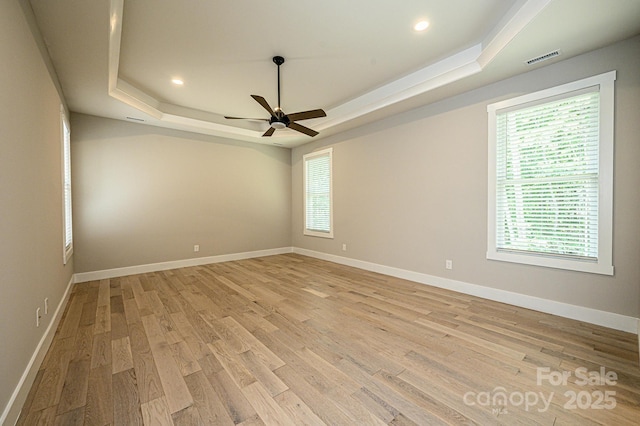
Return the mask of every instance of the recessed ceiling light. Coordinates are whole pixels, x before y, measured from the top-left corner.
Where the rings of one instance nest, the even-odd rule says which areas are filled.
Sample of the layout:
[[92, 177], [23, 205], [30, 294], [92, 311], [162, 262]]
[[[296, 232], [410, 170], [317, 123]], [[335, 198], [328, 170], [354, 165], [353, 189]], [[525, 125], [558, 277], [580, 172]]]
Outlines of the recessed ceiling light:
[[419, 31], [423, 31], [429, 26], [429, 22], [425, 21], [420, 21], [414, 26], [414, 30]]
[[173, 84], [178, 85], [183, 85], [184, 83], [184, 81], [180, 79], [173, 79], [171, 80]]

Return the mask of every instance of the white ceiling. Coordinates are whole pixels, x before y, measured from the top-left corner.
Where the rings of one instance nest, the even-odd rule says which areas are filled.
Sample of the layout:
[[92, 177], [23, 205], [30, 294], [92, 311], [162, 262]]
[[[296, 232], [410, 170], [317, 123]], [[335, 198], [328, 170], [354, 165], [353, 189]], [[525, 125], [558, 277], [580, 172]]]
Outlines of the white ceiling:
[[[249, 96], [262, 95], [274, 108], [277, 104], [277, 70], [271, 58], [276, 54], [286, 57], [281, 69], [282, 93], [281, 106], [286, 113], [323, 108], [328, 117], [300, 122], [320, 132], [319, 138], [396, 113], [424, 105], [467, 90], [589, 51], [640, 33], [640, 0], [415, 0], [325, 0], [321, 2], [282, 0], [268, 2], [252, 0], [220, 1], [184, 0], [29, 0], [58, 75], [68, 106], [72, 111], [254, 142], [294, 147], [309, 142], [311, 138], [288, 129], [278, 131], [270, 138], [260, 137], [269, 124], [262, 122], [224, 119], [225, 115], [268, 119], [268, 113]], [[532, 66], [525, 65], [526, 60], [560, 49], [561, 56]], [[416, 32], [412, 26], [423, 18], [431, 23], [425, 32]], [[183, 87], [170, 83], [173, 77], [185, 80]]]

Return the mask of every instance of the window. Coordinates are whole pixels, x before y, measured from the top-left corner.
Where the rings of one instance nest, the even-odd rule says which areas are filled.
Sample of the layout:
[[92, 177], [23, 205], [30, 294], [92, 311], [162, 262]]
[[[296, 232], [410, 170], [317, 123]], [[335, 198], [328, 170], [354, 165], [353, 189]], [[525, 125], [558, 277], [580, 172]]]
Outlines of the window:
[[322, 150], [308, 154], [303, 157], [304, 167], [304, 178], [305, 196], [304, 200], [305, 214], [304, 234], [307, 235], [329, 238], [333, 238], [332, 191], [332, 148]]
[[608, 73], [527, 95], [489, 105], [489, 170], [488, 259], [498, 260], [580, 271], [612, 275], [613, 127], [615, 70]]
[[63, 257], [64, 264], [66, 264], [70, 258], [73, 251], [72, 216], [71, 189], [71, 176], [70, 131], [70, 127], [63, 107], [61, 105], [61, 138], [62, 142], [63, 196], [63, 230], [64, 234]]

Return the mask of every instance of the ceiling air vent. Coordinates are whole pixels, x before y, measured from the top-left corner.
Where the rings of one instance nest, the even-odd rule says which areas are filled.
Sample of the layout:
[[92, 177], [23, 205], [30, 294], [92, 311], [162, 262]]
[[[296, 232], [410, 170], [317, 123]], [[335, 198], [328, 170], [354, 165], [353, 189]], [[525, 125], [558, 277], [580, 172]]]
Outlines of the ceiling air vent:
[[560, 51], [559, 50], [555, 50], [546, 54], [536, 57], [526, 61], [527, 66], [528, 65], [532, 65], [552, 58], [560, 55]]

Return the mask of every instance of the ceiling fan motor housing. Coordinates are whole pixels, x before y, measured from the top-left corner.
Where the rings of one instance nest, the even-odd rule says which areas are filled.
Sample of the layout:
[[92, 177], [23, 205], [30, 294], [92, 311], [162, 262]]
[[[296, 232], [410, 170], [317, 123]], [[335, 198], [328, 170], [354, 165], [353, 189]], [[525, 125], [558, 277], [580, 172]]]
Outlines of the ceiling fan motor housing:
[[276, 129], [283, 129], [289, 126], [290, 122], [289, 118], [285, 115], [284, 114], [281, 116], [272, 116], [270, 120], [269, 119], [270, 126]]

